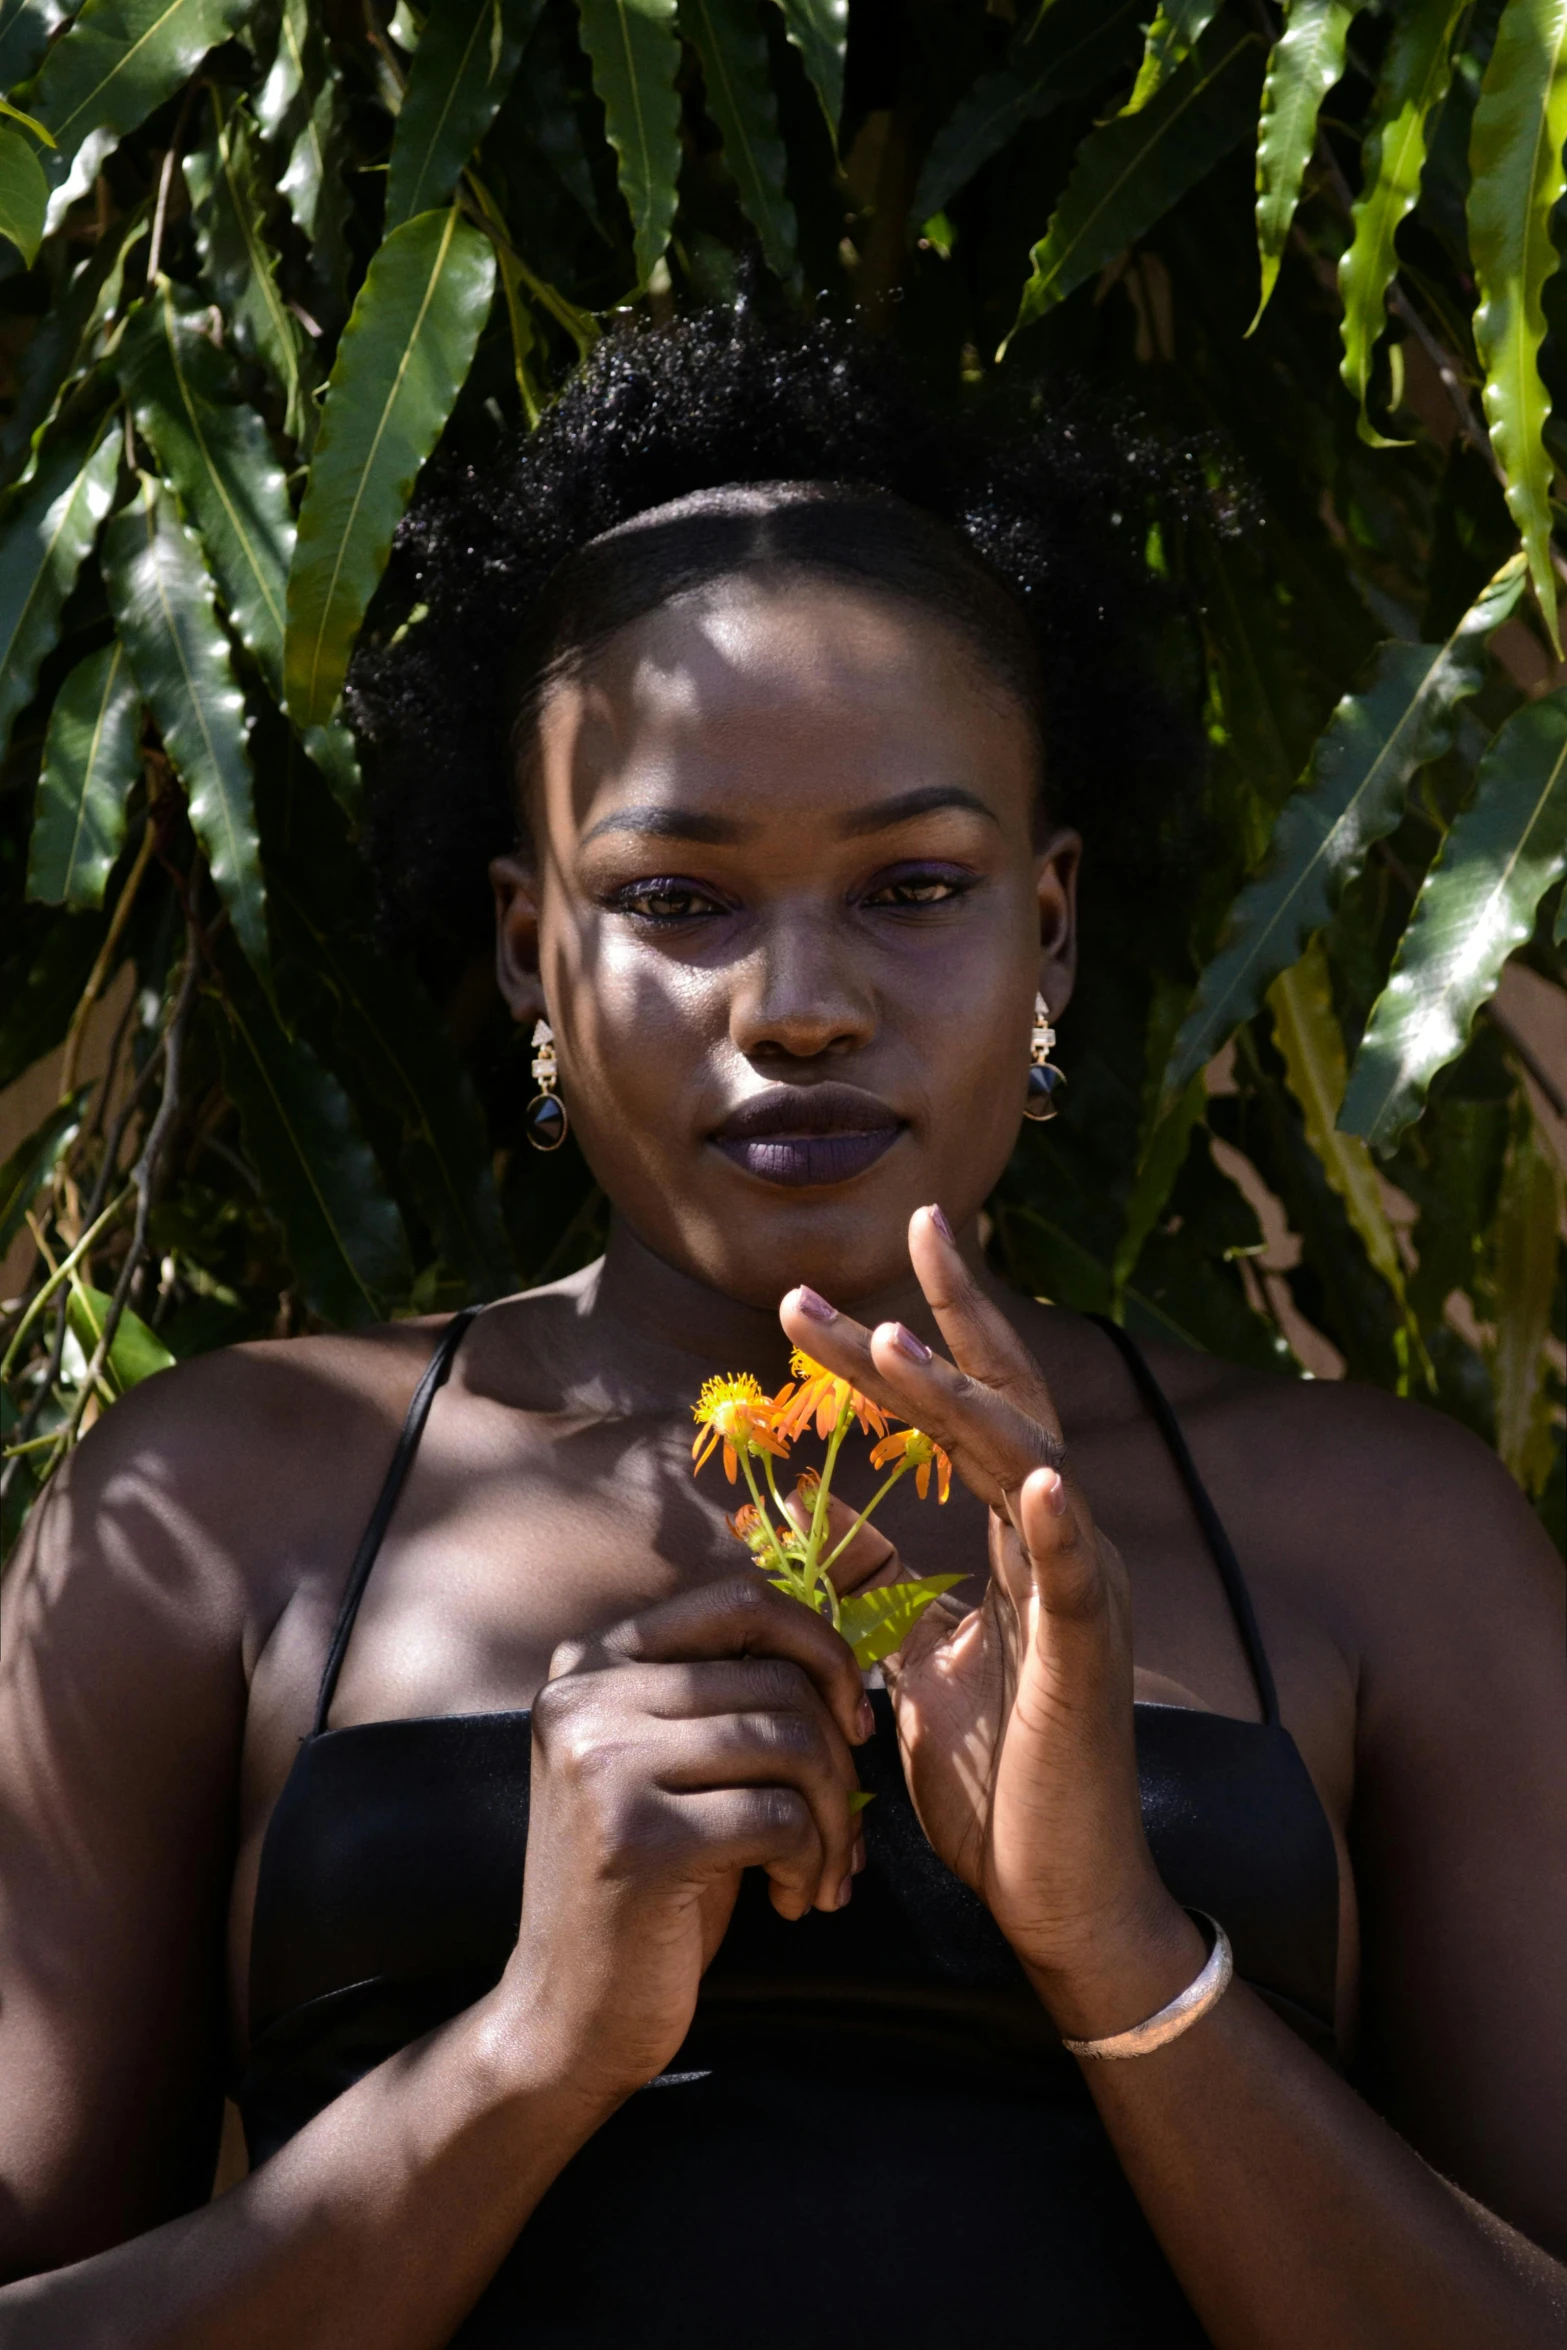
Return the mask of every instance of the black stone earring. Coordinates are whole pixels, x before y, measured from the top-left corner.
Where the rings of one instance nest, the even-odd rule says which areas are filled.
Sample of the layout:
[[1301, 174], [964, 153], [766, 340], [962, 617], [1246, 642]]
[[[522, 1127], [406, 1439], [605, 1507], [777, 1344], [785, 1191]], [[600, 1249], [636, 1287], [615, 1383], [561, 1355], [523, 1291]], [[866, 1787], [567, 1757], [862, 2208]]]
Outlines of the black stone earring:
[[1057, 1039], [1043, 994], [1037, 994], [1024, 1115], [1034, 1122], [1045, 1122], [1059, 1115], [1059, 1091], [1066, 1081], [1064, 1074], [1048, 1059]]
[[532, 1075], [540, 1090], [529, 1103], [525, 1112], [525, 1125], [531, 1145], [540, 1151], [554, 1151], [564, 1142], [568, 1128], [568, 1116], [565, 1105], [556, 1092], [558, 1072], [553, 1032], [548, 1022], [540, 1017], [533, 1032]]

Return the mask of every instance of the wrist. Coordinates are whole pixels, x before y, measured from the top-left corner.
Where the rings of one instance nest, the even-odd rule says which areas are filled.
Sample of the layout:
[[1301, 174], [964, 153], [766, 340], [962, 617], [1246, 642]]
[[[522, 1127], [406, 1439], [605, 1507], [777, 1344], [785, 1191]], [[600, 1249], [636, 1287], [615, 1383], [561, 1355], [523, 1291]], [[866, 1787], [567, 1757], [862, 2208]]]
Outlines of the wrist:
[[1131, 2029], [1162, 2009], [1192, 1982], [1205, 1964], [1209, 1951], [1202, 1931], [1161, 1884], [1137, 1903], [1097, 1924], [1068, 1954], [1053, 1953], [1047, 1961], [1018, 1953], [1031, 1984], [1063, 2038], [1100, 2039]]
[[497, 2105], [525, 2110], [535, 2118], [542, 2109], [558, 2110], [561, 2127], [585, 2140], [604, 2123], [639, 2083], [608, 2078], [601, 2067], [588, 2062], [579, 2037], [552, 2010], [549, 2001], [520, 2002], [513, 1986], [504, 1982], [468, 2012], [473, 2031], [473, 2056]]

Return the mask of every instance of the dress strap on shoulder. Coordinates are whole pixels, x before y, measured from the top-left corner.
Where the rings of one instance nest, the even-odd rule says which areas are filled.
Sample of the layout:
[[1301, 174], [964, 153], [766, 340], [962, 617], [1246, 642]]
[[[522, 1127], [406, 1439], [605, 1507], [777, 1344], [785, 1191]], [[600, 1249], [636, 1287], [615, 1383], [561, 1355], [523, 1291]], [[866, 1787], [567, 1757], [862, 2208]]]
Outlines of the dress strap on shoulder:
[[417, 1450], [435, 1395], [446, 1382], [462, 1338], [482, 1307], [474, 1306], [459, 1311], [446, 1326], [410, 1402], [397, 1445], [353, 1563], [323, 1669], [311, 1736], [323, 1733], [346, 1651], [366, 1585]]
[[1160, 1432], [1206, 1540], [1228, 1600], [1250, 1667], [1267, 1724], [1276, 1725], [1281, 1721], [1277, 1689], [1246, 1582], [1229, 1536], [1197, 1469], [1175, 1413], [1142, 1352], [1124, 1328], [1107, 1317], [1093, 1313], [1086, 1317], [1103, 1330], [1119, 1350], [1143, 1403]]

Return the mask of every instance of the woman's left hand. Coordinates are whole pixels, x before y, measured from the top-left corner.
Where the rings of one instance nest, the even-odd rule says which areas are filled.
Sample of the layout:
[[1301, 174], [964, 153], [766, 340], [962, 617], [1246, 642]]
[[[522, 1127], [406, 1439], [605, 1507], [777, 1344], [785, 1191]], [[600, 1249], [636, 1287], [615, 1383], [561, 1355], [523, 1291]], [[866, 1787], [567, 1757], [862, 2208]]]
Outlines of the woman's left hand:
[[[1039, 1368], [927, 1208], [911, 1219], [910, 1258], [954, 1362], [948, 1363], [895, 1322], [870, 1331], [842, 1312], [825, 1321], [791, 1291], [780, 1309], [785, 1330], [804, 1351], [941, 1444], [964, 1482], [990, 1509], [988, 1590], [976, 1608], [939, 1601], [926, 1612], [886, 1669], [913, 1799], [923, 1827], [941, 1858], [981, 1896], [1067, 2031], [1115, 2031], [1149, 2011], [1106, 2015], [1121, 1999], [1158, 2005], [1201, 1964], [1201, 1936], [1160, 1881], [1143, 1832], [1133, 1730], [1131, 1620], [1126, 1570], [1113, 1545], [1099, 1532], [1067, 1462], [1056, 1409]], [[901, 1571], [890, 1556], [869, 1579], [888, 1580]]]

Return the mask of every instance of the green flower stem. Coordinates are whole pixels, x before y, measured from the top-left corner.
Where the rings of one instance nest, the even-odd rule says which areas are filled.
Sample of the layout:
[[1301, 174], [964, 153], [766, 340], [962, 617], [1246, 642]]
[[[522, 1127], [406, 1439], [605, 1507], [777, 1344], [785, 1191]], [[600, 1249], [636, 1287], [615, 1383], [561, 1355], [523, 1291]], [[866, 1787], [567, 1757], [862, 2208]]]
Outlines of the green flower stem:
[[75, 1268], [106, 1227], [134, 1196], [134, 1186], [128, 1186], [97, 1218], [36, 1293], [19, 1323], [0, 1365], [0, 1380], [9, 1374], [29, 1330], [46, 1305], [62, 1285], [70, 1280]]
[[778, 1543], [775, 1530], [769, 1518], [750, 1463], [749, 1449], [742, 1446], [736, 1448], [743, 1473], [771, 1549], [779, 1567], [787, 1574], [793, 1573], [791, 1564]]
[[824, 1533], [832, 1477], [837, 1456], [852, 1416], [852, 1406], [847, 1396], [831, 1437], [814, 1507], [805, 1563], [807, 1589], [814, 1590], [817, 1580], [819, 1551]]
[[906, 1454], [844, 1534], [822, 1565], [824, 1575], [838, 1559], [860, 1529], [869, 1519], [886, 1495], [913, 1464]]

